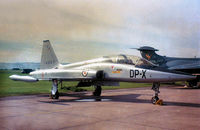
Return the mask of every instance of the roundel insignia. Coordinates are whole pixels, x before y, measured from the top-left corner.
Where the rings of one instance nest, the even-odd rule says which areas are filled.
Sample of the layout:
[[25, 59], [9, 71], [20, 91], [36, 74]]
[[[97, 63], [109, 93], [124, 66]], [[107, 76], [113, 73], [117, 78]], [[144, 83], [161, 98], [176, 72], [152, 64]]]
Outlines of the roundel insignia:
[[82, 74], [85, 78], [86, 77], [88, 73], [87, 71], [83, 71]]

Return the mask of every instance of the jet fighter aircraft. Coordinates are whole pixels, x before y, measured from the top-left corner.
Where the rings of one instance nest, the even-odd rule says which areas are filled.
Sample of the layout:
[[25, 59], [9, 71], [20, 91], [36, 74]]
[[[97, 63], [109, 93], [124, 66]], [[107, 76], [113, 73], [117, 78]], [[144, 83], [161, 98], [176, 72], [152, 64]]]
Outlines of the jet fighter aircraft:
[[[162, 56], [157, 54], [156, 51], [160, 51], [159, 50], [152, 47], [146, 46], [142, 46], [144, 47], [136, 48], [130, 48], [132, 49], [136, 49], [140, 51], [142, 57], [151, 62], [157, 65], [157, 66], [171, 70], [174, 70], [189, 73], [191, 74], [200, 76], [200, 58], [184, 58], [170, 57]], [[188, 81], [189, 85], [189, 87], [197, 86], [197, 82], [199, 82], [200, 81], [200, 77], [193, 80]]]
[[154, 64], [150, 62], [145, 59], [135, 56], [128, 55], [106, 56], [100, 58], [74, 63], [63, 65], [59, 63], [57, 58], [51, 45], [49, 40], [43, 41], [43, 46], [40, 67], [40, 69], [30, 73], [30, 76], [10, 75], [10, 79], [19, 81], [36, 82], [42, 80], [47, 80], [52, 81], [51, 97], [55, 99], [59, 99], [58, 85], [60, 82], [61, 86], [63, 81], [79, 81], [78, 86], [90, 86], [92, 85], [96, 87], [93, 93], [94, 96], [101, 96], [101, 86], [115, 86], [119, 85], [119, 82], [135, 82], [154, 83], [152, 88], [156, 94], [152, 98], [152, 103], [155, 104], [159, 99], [158, 95], [159, 91], [159, 87], [161, 82], [172, 81], [191, 80], [197, 77], [188, 74], [165, 70], [156, 70]]

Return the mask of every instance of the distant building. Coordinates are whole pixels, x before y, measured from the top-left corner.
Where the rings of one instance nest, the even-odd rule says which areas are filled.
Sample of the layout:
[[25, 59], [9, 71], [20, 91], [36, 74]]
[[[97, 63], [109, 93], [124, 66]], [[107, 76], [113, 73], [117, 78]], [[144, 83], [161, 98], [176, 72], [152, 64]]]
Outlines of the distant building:
[[18, 68], [12, 68], [12, 70], [21, 70]]
[[28, 74], [34, 70], [32, 69], [23, 69], [21, 73], [26, 74]]

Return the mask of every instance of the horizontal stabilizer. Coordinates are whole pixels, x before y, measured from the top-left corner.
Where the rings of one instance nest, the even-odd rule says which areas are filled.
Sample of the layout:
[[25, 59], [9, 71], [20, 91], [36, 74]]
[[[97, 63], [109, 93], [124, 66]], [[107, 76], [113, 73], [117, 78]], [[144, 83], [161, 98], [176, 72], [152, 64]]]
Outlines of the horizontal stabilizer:
[[129, 48], [132, 49], [136, 49], [140, 51], [157, 51], [159, 50], [149, 46], [143, 46], [139, 48]]
[[17, 81], [31, 82], [36, 82], [39, 80], [37, 79], [36, 79], [30, 76], [24, 76], [16, 75], [12, 75], [8, 77], [11, 79]]
[[200, 69], [200, 63], [193, 63], [189, 64], [186, 64], [178, 65], [170, 67], [168, 68], [171, 70], [175, 70], [188, 69]]

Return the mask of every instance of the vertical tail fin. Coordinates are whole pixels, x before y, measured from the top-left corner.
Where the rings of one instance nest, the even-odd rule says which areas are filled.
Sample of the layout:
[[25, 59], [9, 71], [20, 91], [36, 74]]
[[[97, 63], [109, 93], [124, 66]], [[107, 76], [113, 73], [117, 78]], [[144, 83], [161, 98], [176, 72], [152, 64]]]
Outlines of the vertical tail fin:
[[159, 51], [158, 50], [152, 47], [146, 46], [142, 46], [144, 47], [136, 48], [130, 48], [132, 49], [136, 49], [140, 51], [142, 57], [150, 61], [155, 64], [160, 65], [164, 63], [165, 63], [165, 58], [162, 56], [158, 55], [155, 51]]
[[43, 43], [42, 55], [41, 58], [40, 69], [49, 69], [57, 67], [59, 64], [58, 60], [52, 47], [49, 40], [44, 40]]

